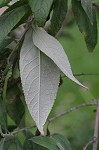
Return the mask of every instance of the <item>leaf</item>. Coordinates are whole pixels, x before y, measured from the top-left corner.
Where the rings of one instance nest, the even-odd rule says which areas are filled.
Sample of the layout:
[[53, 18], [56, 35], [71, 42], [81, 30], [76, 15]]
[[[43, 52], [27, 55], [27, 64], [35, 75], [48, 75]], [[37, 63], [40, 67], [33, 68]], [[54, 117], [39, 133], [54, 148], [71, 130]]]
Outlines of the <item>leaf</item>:
[[1, 44], [8, 34], [14, 27], [21, 19], [26, 13], [28, 11], [28, 7], [26, 6], [22, 6], [20, 7], [15, 9], [1, 16], [0, 17], [0, 29], [3, 29], [1, 30], [0, 31], [0, 46]]
[[22, 150], [22, 146], [20, 142], [17, 137], [7, 137], [3, 139], [0, 141], [0, 150]]
[[18, 126], [19, 126], [21, 122], [23, 117], [24, 117], [25, 111], [24, 105], [23, 104], [20, 98], [18, 87], [14, 85], [14, 87], [10, 87], [7, 91], [7, 96], [6, 107], [8, 115], [11, 117], [16, 124]]
[[51, 59], [54, 61], [54, 62], [65, 75], [73, 81], [82, 86], [84, 87], [86, 86], [84, 86], [74, 77], [72, 72], [71, 69], [69, 61], [65, 53], [63, 48], [59, 42], [53, 37], [48, 34], [43, 28], [40, 28], [36, 27], [38, 28], [34, 29], [33, 35], [33, 39], [34, 45], [38, 48], [44, 53]]
[[3, 49], [7, 47], [13, 40], [12, 38], [7, 36], [1, 43], [0, 46], [0, 54], [3, 50]]
[[51, 8], [52, 4], [53, 4], [53, 0], [29, 0], [29, 3], [32, 11], [34, 15], [34, 17], [39, 26], [44, 26], [45, 23]]
[[4, 138], [0, 140], [0, 150], [4, 150], [4, 143], [5, 139]]
[[25, 14], [21, 19], [14, 27], [14, 29], [15, 29], [21, 25], [22, 24], [27, 22], [25, 21], [29, 19], [28, 18], [31, 14], [32, 12], [31, 11], [27, 0], [20, 0], [22, 1], [18, 1], [13, 4], [7, 9], [4, 11], [3, 15], [9, 12], [10, 11], [11, 11], [22, 6], [28, 7], [26, 8], [28, 9]]
[[51, 27], [50, 25], [49, 33], [54, 36], [55, 36], [60, 29], [64, 20], [66, 16], [67, 10], [67, 4], [68, 0], [56, 0], [54, 5], [53, 14], [51, 20]]
[[93, 23], [93, 10], [92, 1], [90, 0], [81, 0], [81, 4], [89, 19], [91, 23], [92, 25]]
[[32, 141], [37, 144], [48, 149], [49, 150], [61, 150], [57, 147], [56, 142], [52, 137], [44, 137], [38, 136], [40, 137], [35, 137], [31, 138]]
[[36, 123], [37, 126], [42, 135], [43, 133], [43, 127], [50, 112], [54, 102], [54, 100], [56, 97], [56, 95], [58, 88], [60, 76], [60, 72], [58, 68], [53, 62], [52, 60], [51, 60], [38, 49], [34, 46], [32, 38], [32, 30], [29, 30], [26, 35], [25, 38], [21, 51], [20, 56], [20, 72], [23, 89], [25, 95], [25, 99], [29, 110], [31, 115]]
[[17, 61], [13, 70], [13, 77], [14, 79], [18, 79], [20, 77], [19, 66], [18, 62]]
[[0, 124], [1, 128], [5, 130], [6, 132], [7, 128], [7, 117], [6, 108], [3, 101], [1, 97], [0, 98]]
[[72, 7], [75, 19], [78, 25], [80, 31], [84, 37], [87, 47], [90, 52], [92, 52], [95, 47], [97, 43], [97, 25], [95, 12], [93, 12], [93, 23], [92, 25], [90, 21], [89, 20], [89, 19], [86, 14], [84, 10], [81, 5], [81, 2], [76, 0], [72, 0]]
[[34, 150], [49, 150], [46, 148], [41, 146], [34, 143], [33, 142], [34, 146]]
[[57, 144], [58, 147], [62, 150], [72, 150], [71, 146], [67, 138], [66, 139], [63, 135], [55, 134], [51, 136], [55, 139], [55, 140]]
[[31, 133], [32, 132], [26, 131], [26, 138], [23, 145], [23, 150], [28, 150], [26, 149], [31, 150], [49, 150], [41, 146], [34, 143], [31, 139], [32, 138], [35, 136]]
[[14, 3], [9, 7], [5, 10], [3, 14], [4, 14], [17, 8], [26, 4], [27, 4], [27, 0], [20, 0], [22, 1], [17, 1]]
[[8, 137], [10, 138], [6, 138], [3, 146], [4, 148], [4, 150], [23, 150], [22, 147], [21, 143], [20, 142], [17, 137]]
[[0, 0], [0, 8], [7, 5], [11, 0]]
[[26, 136], [23, 146], [23, 150], [33, 150], [34, 149], [34, 145], [32, 141], [30, 139], [35, 136], [30, 132], [26, 131]]
[[40, 137], [35, 137], [31, 138], [32, 141], [37, 144], [48, 149], [49, 150], [72, 150], [71, 146], [68, 140], [63, 136], [58, 134], [55, 134], [50, 137], [44, 137], [38, 136]]
[[31, 150], [49, 150], [47, 149], [46, 148], [34, 143], [34, 142], [30, 139], [34, 137], [33, 134], [28, 132], [28, 133], [24, 142], [23, 149], [24, 150], [28, 150], [26, 149]]

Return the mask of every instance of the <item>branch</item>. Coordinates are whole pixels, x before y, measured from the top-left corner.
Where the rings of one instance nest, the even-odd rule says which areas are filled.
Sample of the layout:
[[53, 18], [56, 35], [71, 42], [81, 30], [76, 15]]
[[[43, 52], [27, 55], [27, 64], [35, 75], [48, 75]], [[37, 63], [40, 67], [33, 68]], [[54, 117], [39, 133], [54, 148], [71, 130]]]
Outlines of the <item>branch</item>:
[[34, 128], [36, 128], [36, 125], [32, 125], [34, 126], [31, 126], [19, 129], [10, 133], [13, 135], [14, 135], [20, 132], [21, 132]]
[[32, 126], [27, 127], [19, 129], [18, 129], [12, 132], [9, 132], [5, 134], [1, 133], [3, 132], [0, 133], [3, 138], [14, 136], [20, 132], [21, 132], [37, 127], [34, 125]]
[[94, 132], [94, 137], [93, 150], [97, 150], [98, 140], [98, 138], [99, 134], [98, 136], [99, 132], [99, 101], [98, 99], [98, 104], [97, 109], [96, 118]]
[[88, 146], [92, 144], [93, 142], [94, 144], [94, 139], [90, 141], [83, 147], [83, 150], [87, 150]]
[[73, 107], [66, 111], [57, 115], [53, 117], [48, 119], [48, 121], [49, 123], [54, 120], [61, 117], [66, 115], [74, 111], [83, 107], [94, 106], [98, 105], [97, 104], [97, 103], [98, 102], [94, 103], [83, 104]]

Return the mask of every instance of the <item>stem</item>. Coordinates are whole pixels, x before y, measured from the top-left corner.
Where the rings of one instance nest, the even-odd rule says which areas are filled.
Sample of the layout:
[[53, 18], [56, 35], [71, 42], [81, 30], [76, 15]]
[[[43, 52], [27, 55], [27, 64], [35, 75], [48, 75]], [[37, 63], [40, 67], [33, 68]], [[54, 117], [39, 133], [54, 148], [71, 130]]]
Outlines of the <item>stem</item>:
[[48, 120], [49, 123], [54, 120], [61, 117], [66, 115], [74, 111], [83, 107], [96, 106], [97, 104], [97, 102], [95, 103], [83, 104], [73, 107], [66, 111], [55, 116], [49, 119]]
[[2, 137], [4, 138], [14, 136], [20, 132], [21, 132], [37, 127], [34, 125], [32, 126], [27, 127], [20, 129], [16, 129], [18, 130], [5, 134], [1, 133]]
[[83, 147], [83, 150], [87, 150], [88, 146], [91, 145], [94, 141], [94, 139], [90, 141]]
[[20, 132], [22, 132], [33, 128], [37, 128], [36, 127], [35, 125], [27, 127], [20, 129], [19, 129], [10, 133], [13, 135], [14, 135]]

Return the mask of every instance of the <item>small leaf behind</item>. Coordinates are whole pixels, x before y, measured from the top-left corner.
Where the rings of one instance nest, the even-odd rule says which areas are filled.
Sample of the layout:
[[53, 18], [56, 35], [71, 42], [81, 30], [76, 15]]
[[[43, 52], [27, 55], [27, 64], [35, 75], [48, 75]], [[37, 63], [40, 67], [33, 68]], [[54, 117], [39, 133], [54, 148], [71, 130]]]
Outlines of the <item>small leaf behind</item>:
[[65, 52], [64, 51], [64, 50], [60, 43], [53, 37], [46, 32], [43, 28], [40, 28], [36, 27], [38, 28], [34, 29], [33, 35], [33, 39], [34, 45], [38, 48], [51, 59], [54, 61], [54, 62], [65, 75], [73, 81], [80, 85], [84, 87], [73, 75], [69, 61]]

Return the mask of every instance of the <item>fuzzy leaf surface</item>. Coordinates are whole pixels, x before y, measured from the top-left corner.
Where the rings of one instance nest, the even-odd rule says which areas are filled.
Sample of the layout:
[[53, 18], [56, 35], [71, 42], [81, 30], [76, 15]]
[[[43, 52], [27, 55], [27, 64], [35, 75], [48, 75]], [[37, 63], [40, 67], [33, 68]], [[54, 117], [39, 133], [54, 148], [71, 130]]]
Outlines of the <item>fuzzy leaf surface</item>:
[[84, 87], [73, 75], [69, 61], [67, 56], [63, 48], [59, 42], [53, 37], [46, 32], [43, 28], [38, 28], [38, 26], [35, 30], [34, 28], [33, 37], [33, 41], [35, 46], [37, 47], [51, 59], [54, 61], [54, 62], [65, 75], [70, 79], [80, 85]]
[[53, 105], [54, 101], [56, 97], [58, 86], [59, 85], [60, 71], [53, 61], [44, 54], [33, 44], [32, 35], [32, 30], [29, 30], [26, 35], [21, 51], [20, 56], [20, 71], [22, 84], [25, 96], [25, 99], [29, 110], [31, 115], [36, 123], [37, 126], [40, 132], [43, 134], [43, 125], [44, 125], [49, 114]]

